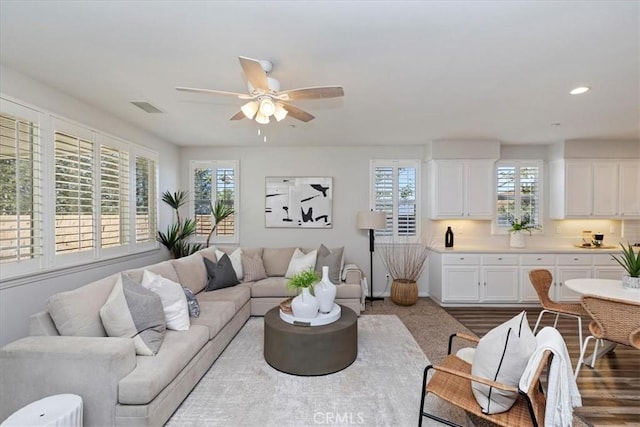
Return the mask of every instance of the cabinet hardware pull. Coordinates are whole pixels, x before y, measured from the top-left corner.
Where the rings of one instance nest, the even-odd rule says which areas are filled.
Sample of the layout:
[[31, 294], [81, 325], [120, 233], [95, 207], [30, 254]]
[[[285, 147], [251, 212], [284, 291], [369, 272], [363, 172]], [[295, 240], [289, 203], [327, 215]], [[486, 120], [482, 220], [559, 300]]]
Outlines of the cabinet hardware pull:
[[578, 261], [580, 259], [578, 258], [574, 258], [574, 261]]
[[465, 258], [464, 257], [460, 257], [460, 260], [464, 260]]
[[484, 284], [485, 288], [487, 286], [487, 282], [485, 280]]
[[500, 257], [499, 256], [498, 260], [502, 260], [504, 258]]
[[537, 258], [538, 261], [541, 261], [543, 259], [541, 258]]
[[562, 288], [562, 282], [559, 282], [559, 284]]
[[478, 283], [478, 286], [480, 286], [480, 282], [478, 281], [477, 285]]

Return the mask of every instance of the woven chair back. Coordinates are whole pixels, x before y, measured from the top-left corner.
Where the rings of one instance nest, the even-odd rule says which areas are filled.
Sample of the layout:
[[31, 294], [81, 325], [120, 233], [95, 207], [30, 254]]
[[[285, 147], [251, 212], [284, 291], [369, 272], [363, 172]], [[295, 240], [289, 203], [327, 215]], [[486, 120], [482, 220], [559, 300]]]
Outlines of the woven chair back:
[[592, 335], [599, 339], [604, 339], [636, 348], [640, 350], [640, 301], [636, 302], [619, 300], [590, 295], [584, 295], [582, 299], [582, 305], [593, 320], [589, 326]]

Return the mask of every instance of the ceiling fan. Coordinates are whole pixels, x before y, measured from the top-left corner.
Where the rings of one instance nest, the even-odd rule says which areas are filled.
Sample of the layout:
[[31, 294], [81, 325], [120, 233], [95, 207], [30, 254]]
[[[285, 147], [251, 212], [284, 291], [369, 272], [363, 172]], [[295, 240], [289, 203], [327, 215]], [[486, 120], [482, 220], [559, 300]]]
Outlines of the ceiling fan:
[[300, 121], [307, 122], [314, 119], [313, 115], [289, 103], [289, 101], [331, 98], [345, 96], [342, 86], [323, 86], [302, 88], [280, 91], [280, 84], [278, 80], [268, 76], [272, 69], [272, 62], [265, 60], [258, 60], [240, 56], [239, 60], [247, 82], [248, 94], [244, 94], [224, 91], [186, 87], [176, 87], [177, 91], [182, 91], [235, 97], [249, 101], [242, 106], [240, 111], [233, 115], [229, 120], [240, 120], [244, 118], [254, 119], [261, 124], [269, 124], [271, 115], [279, 122], [288, 115]]

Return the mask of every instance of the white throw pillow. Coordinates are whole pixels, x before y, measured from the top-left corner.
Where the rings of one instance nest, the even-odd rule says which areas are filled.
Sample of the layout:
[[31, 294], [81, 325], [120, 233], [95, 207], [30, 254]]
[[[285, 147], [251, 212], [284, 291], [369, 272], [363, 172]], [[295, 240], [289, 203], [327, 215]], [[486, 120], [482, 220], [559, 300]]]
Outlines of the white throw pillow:
[[181, 285], [145, 269], [143, 274], [142, 285], [143, 287], [152, 291], [160, 296], [166, 320], [166, 325], [167, 329], [180, 331], [189, 329], [190, 325], [189, 312], [186, 296]]
[[[471, 373], [475, 376], [486, 378], [504, 384], [517, 387], [529, 359], [536, 348], [536, 339], [529, 326], [525, 310], [515, 317], [491, 330], [479, 342], [474, 353]], [[492, 414], [507, 411], [516, 401], [518, 393], [505, 391], [472, 381], [472, 391], [478, 403], [482, 408], [483, 413]]]
[[[244, 274], [242, 264], [242, 253], [241, 248], [238, 248], [231, 253], [232, 254], [227, 254], [231, 261], [232, 266], [236, 274], [238, 280], [242, 281]], [[216, 258], [218, 262], [225, 253], [225, 252], [215, 249]]]
[[314, 270], [316, 262], [317, 254], [317, 250], [311, 250], [308, 254], [304, 254], [299, 248], [296, 248], [290, 262], [286, 273], [284, 278], [290, 278], [297, 274], [307, 270]]

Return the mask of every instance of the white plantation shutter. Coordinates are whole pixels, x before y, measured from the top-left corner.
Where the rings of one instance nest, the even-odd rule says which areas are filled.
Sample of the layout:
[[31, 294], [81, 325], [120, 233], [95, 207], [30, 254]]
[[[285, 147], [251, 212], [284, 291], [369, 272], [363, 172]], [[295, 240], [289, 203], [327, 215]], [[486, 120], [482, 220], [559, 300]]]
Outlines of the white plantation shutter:
[[93, 172], [94, 158], [94, 143], [86, 139], [56, 131], [54, 135], [55, 195], [55, 254], [61, 254], [86, 251], [92, 249], [95, 241], [94, 228], [94, 176]]
[[496, 169], [497, 177], [496, 183], [497, 205], [496, 223], [498, 228], [509, 228], [508, 214], [519, 220], [527, 216], [533, 225], [542, 226], [541, 210], [542, 190], [541, 183], [542, 167], [541, 162], [516, 162], [499, 162]]
[[[12, 262], [25, 264], [41, 258], [43, 254], [42, 229], [42, 184], [41, 179], [42, 171], [39, 114], [16, 104], [2, 102], [3, 113], [0, 113], [0, 170], [1, 176], [0, 189], [0, 263], [4, 264]], [[5, 112], [10, 110], [12, 114]]]
[[386, 212], [387, 218], [387, 229], [375, 231], [377, 236], [413, 238], [419, 237], [418, 222], [419, 190], [418, 192], [419, 161], [413, 160], [374, 160], [372, 164], [372, 205], [374, 209]]
[[155, 241], [157, 232], [157, 194], [156, 171], [156, 160], [140, 155], [135, 157], [135, 174], [136, 180], [135, 197], [136, 203], [135, 207], [136, 221], [135, 233], [136, 243], [143, 243]]
[[122, 246], [128, 244], [130, 227], [129, 212], [129, 155], [127, 151], [106, 145], [100, 145], [100, 219], [101, 223], [100, 232], [101, 248]]
[[212, 227], [211, 206], [219, 200], [234, 208], [235, 213], [217, 225], [212, 241], [219, 243], [235, 243], [239, 242], [238, 225], [235, 220], [239, 209], [238, 184], [239, 162], [232, 160], [222, 160], [218, 161], [191, 161], [190, 168], [192, 202], [191, 211], [196, 221], [196, 240], [205, 241]]

